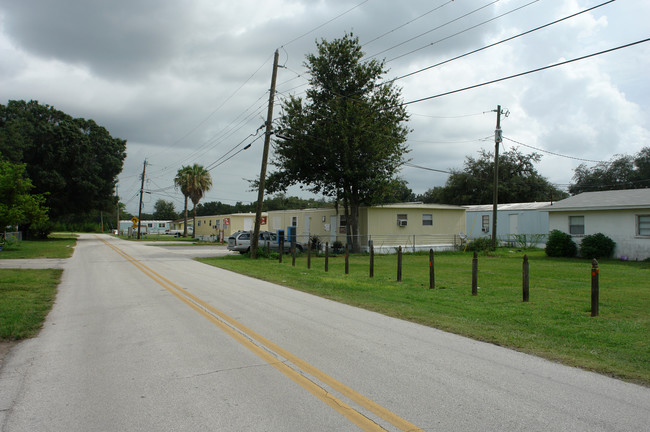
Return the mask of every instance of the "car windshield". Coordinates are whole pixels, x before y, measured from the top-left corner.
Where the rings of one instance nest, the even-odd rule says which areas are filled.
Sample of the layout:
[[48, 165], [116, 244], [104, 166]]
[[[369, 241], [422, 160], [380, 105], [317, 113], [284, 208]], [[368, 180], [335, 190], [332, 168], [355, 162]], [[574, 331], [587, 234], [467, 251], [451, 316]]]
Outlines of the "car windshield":
[[246, 240], [250, 239], [250, 234], [248, 233], [243, 233], [237, 238], [240, 240]]

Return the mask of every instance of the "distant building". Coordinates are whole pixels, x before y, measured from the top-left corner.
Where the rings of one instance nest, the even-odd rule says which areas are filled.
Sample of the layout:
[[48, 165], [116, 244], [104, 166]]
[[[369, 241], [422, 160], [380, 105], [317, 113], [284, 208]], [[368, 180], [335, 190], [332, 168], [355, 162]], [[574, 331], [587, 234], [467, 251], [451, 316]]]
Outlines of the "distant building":
[[[156, 234], [154, 235], [168, 234], [172, 228], [172, 221], [168, 220], [142, 220], [140, 223], [140, 233], [143, 234]], [[137, 223], [135, 228], [133, 228], [134, 223], [130, 220], [120, 220], [119, 225], [119, 235], [129, 235], [133, 230], [137, 235]]]
[[642, 260], [650, 258], [650, 189], [633, 189], [631, 190], [621, 190], [586, 192], [564, 199], [544, 208], [548, 212], [549, 218], [549, 230], [557, 229], [571, 235], [575, 241], [579, 244], [585, 235], [601, 233], [609, 237], [617, 243], [613, 256], [635, 260]]
[[[525, 239], [528, 243], [538, 239], [538, 246], [543, 246], [549, 231], [548, 213], [540, 210], [550, 205], [550, 202], [531, 202], [523, 203], [498, 204], [497, 209], [497, 238], [500, 244], [514, 244]], [[467, 209], [466, 218], [467, 236], [469, 240], [481, 237], [492, 237], [493, 207], [491, 203], [484, 205], [473, 205], [463, 206]]]

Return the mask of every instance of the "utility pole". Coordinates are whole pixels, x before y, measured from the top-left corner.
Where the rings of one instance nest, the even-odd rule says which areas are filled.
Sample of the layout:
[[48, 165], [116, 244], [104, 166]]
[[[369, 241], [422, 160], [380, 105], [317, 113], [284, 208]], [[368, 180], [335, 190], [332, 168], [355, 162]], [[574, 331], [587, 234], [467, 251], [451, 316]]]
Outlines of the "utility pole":
[[272, 128], [273, 110], [276, 82], [279, 54], [277, 48], [274, 55], [274, 60], [271, 83], [267, 115], [264, 146], [261, 169], [259, 180], [258, 200], [257, 201], [255, 223], [254, 232], [251, 241], [251, 257], [257, 259], [258, 242], [261, 222], [261, 217], [264, 194], [267, 164]]
[[492, 248], [496, 250], [497, 242], [497, 217], [498, 195], [498, 166], [499, 144], [502, 140], [502, 131], [500, 126], [501, 110], [501, 106], [498, 104], [496, 111], [497, 115], [497, 119], [495, 133], [494, 179], [493, 190], [493, 210], [492, 233]]
[[119, 200], [118, 187], [116, 184], [116, 193], [115, 191], [116, 197], [116, 225], [117, 231], [118, 237], [120, 233], [119, 218]]
[[142, 175], [142, 179], [140, 193], [139, 207], [138, 220], [138, 224], [137, 239], [139, 240], [141, 237], [141, 222], [142, 206], [144, 187], [145, 179], [145, 175], [147, 163], [146, 159], [145, 158]]

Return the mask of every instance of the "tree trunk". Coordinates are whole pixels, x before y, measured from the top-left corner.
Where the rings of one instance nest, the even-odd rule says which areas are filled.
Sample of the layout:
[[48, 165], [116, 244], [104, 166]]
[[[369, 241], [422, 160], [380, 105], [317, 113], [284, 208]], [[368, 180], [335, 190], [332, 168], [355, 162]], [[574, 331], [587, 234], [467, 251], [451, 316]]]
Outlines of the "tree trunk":
[[184, 207], [184, 224], [183, 237], [187, 237], [187, 221], [188, 201], [188, 196], [185, 196]]
[[193, 207], [193, 237], [196, 238], [196, 204], [194, 204]]

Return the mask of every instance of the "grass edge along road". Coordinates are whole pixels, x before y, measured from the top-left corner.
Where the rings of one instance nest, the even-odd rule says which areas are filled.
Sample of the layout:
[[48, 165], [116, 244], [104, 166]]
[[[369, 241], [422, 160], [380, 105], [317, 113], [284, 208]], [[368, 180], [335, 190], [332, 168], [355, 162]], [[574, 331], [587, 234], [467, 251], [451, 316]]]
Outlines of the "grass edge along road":
[[[62, 270], [58, 269], [0, 269], [0, 341], [16, 341], [35, 336], [39, 332], [46, 317], [52, 307], [56, 297], [57, 287], [61, 280]], [[52, 236], [46, 240], [12, 242], [4, 247], [0, 254], [0, 259], [7, 259], [68, 258], [72, 255], [76, 241], [76, 236], [71, 234]]]
[[[396, 282], [397, 260], [396, 255], [375, 255], [375, 278], [369, 279], [369, 256], [364, 254], [350, 256], [349, 274], [345, 274], [343, 256], [329, 257], [329, 272], [324, 272], [324, 257], [312, 257], [310, 270], [305, 255], [298, 257], [294, 268], [289, 257], [281, 263], [271, 259], [250, 260], [245, 256], [230, 256], [214, 258], [200, 258], [201, 262], [289, 287], [340, 302], [539, 356], [550, 360], [650, 386], [650, 339], [647, 335], [650, 328], [650, 264], [646, 262], [625, 262], [604, 259], [600, 264], [600, 316], [590, 317], [591, 262], [587, 260], [547, 258], [542, 250], [515, 251], [505, 249], [491, 255], [479, 256], [478, 296], [471, 296], [472, 254], [457, 252], [436, 253], [434, 261], [436, 289], [429, 289], [428, 254], [405, 254], [403, 259], [402, 282]], [[530, 267], [530, 302], [522, 302], [522, 260], [524, 253], [528, 254]]]

